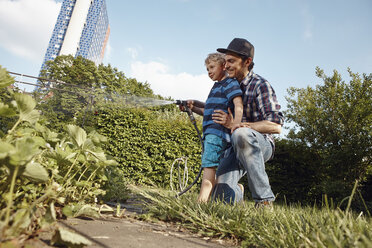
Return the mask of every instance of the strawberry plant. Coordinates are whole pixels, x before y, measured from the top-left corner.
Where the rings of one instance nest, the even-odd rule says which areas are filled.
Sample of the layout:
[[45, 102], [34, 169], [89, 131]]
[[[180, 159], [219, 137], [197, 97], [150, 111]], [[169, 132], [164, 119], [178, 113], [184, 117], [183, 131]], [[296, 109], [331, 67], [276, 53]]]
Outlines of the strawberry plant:
[[[84, 206], [88, 203], [94, 203], [97, 196], [106, 193], [100, 188], [106, 179], [105, 170], [108, 166], [114, 166], [116, 162], [107, 158], [100, 146], [107, 141], [105, 137], [93, 131], [88, 134], [80, 127], [73, 125], [67, 125], [65, 133], [57, 133], [40, 124], [40, 112], [35, 109], [36, 101], [29, 95], [17, 92], [9, 88], [5, 91], [8, 93], [7, 101], [3, 101], [3, 96], [0, 102], [0, 116], [3, 120], [7, 118], [12, 118], [12, 123], [7, 130], [4, 130], [0, 140], [0, 193], [2, 197], [0, 201], [0, 239], [4, 241], [17, 238], [37, 236], [37, 231], [53, 224], [57, 216], [57, 210], [65, 206], [71, 208], [72, 204], [79, 205], [81, 209], [89, 209]], [[15, 81], [0, 66], [0, 89], [4, 90]], [[56, 242], [67, 235], [59, 235], [66, 231], [56, 230]], [[85, 212], [80, 210], [81, 215]]]

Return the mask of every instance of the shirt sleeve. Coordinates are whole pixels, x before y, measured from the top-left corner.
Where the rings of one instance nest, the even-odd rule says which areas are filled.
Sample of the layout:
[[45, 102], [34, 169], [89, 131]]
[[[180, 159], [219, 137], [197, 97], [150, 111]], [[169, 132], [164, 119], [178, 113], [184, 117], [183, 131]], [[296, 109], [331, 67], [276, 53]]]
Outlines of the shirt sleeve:
[[242, 91], [239, 84], [237, 80], [233, 79], [226, 81], [228, 82], [224, 89], [225, 93], [226, 96], [229, 102], [232, 102], [233, 99], [238, 96], [242, 96]]
[[281, 107], [277, 100], [277, 98], [274, 90], [271, 86], [267, 81], [263, 81], [258, 85], [257, 90], [257, 98], [256, 96], [257, 106], [259, 111], [264, 120], [266, 120], [282, 125], [284, 124], [284, 117], [281, 111], [280, 110]]

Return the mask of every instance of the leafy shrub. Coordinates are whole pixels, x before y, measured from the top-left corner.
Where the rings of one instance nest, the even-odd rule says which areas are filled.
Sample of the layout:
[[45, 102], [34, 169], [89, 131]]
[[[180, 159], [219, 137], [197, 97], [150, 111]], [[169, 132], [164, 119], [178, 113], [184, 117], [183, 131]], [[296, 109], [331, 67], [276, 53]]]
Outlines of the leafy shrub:
[[[188, 157], [189, 177], [194, 178], [199, 169], [201, 158], [201, 146], [195, 130], [189, 121], [186, 115], [180, 116], [176, 110], [163, 112], [144, 109], [106, 108], [101, 111], [97, 117], [97, 131], [106, 136], [109, 141], [105, 146], [105, 150], [118, 161], [120, 167], [127, 178], [137, 183], [156, 184], [168, 188], [170, 167], [175, 159], [181, 157]], [[169, 115], [178, 115], [180, 118], [170, 120]]]
[[[289, 132], [288, 138], [299, 143], [314, 155], [318, 163], [318, 170], [322, 171], [320, 175], [322, 192], [339, 201], [348, 195], [353, 187], [355, 181], [365, 182], [371, 173], [372, 155], [371, 149], [372, 145], [372, 74], [360, 75], [349, 70], [350, 82], [343, 81], [340, 74], [336, 71], [330, 76], [325, 75], [323, 70], [316, 68], [316, 74], [324, 83], [315, 87], [299, 88], [288, 88], [289, 97], [287, 97], [288, 107], [286, 114], [287, 120], [293, 122], [297, 125]], [[313, 164], [310, 157], [309, 165]]]
[[311, 153], [310, 149], [303, 145], [290, 140], [282, 139], [276, 141], [276, 149], [274, 158], [268, 162], [267, 161], [266, 170], [269, 176], [271, 186], [274, 193], [278, 196], [278, 200], [285, 200], [288, 202], [292, 202], [311, 203], [321, 198], [322, 193], [319, 187], [322, 172], [322, 168], [319, 168], [319, 159], [316, 155]]
[[106, 169], [107, 183], [103, 184], [103, 188], [106, 192], [102, 199], [106, 202], [124, 202], [128, 199], [130, 195], [130, 191], [127, 186], [128, 186], [128, 180], [125, 176], [123, 172], [120, 168], [115, 166], [116, 167], [111, 167]]
[[[0, 101], [0, 116], [4, 118], [13, 118], [15, 122], [0, 139], [0, 192], [2, 196], [0, 202], [0, 240], [4, 240], [22, 235], [30, 235], [40, 229], [54, 222], [56, 218], [55, 204], [62, 206], [69, 203], [84, 202], [93, 202], [98, 195], [104, 194], [101, 186], [106, 179], [104, 172], [107, 167], [115, 164], [115, 161], [107, 159], [100, 145], [106, 141], [105, 137], [95, 132], [86, 133], [83, 129], [74, 125], [67, 125], [66, 133], [57, 133], [52, 131], [39, 123], [40, 113], [35, 109], [36, 101], [29, 95], [15, 92], [10, 89], [8, 91], [10, 101]], [[12, 78], [7, 76], [6, 71], [0, 67], [0, 89], [9, 86], [14, 82]]]

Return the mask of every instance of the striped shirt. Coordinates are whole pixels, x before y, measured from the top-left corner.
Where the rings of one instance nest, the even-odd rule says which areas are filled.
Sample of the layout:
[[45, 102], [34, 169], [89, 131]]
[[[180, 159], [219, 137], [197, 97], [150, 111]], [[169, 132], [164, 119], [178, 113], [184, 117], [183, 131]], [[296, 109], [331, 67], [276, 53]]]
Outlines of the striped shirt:
[[237, 79], [227, 78], [219, 82], [215, 82], [210, 92], [208, 97], [204, 108], [203, 123], [203, 132], [204, 136], [207, 134], [214, 134], [224, 139], [228, 142], [231, 142], [230, 130], [219, 124], [215, 123], [212, 119], [212, 115], [214, 112], [214, 110], [222, 110], [227, 113], [229, 107], [234, 113], [233, 99], [238, 96], [242, 96], [242, 92], [239, 85]]
[[[282, 125], [283, 125], [284, 121], [283, 115], [280, 111], [281, 107], [277, 100], [275, 92], [271, 85], [265, 79], [260, 76], [256, 74], [251, 70], [245, 78], [240, 82], [240, 86], [243, 92], [243, 117], [242, 122], [254, 122], [266, 120]], [[266, 134], [272, 142], [274, 146], [274, 140], [271, 134]]]

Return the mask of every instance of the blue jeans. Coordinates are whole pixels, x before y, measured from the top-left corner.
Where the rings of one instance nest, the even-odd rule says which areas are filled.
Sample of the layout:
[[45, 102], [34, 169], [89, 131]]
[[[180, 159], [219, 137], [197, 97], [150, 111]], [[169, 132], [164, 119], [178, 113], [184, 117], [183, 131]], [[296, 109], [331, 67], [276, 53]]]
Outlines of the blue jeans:
[[270, 186], [268, 177], [265, 170], [265, 162], [270, 159], [273, 149], [268, 138], [266, 138], [260, 133], [252, 129], [244, 127], [236, 129], [232, 135], [232, 147], [226, 150], [224, 158], [221, 161], [216, 173], [217, 182], [213, 192], [213, 197], [228, 203], [240, 202], [243, 198], [243, 194], [237, 182], [246, 174], [248, 179], [248, 186], [254, 200], [258, 202], [266, 200], [269, 201], [274, 201], [275, 197]]

